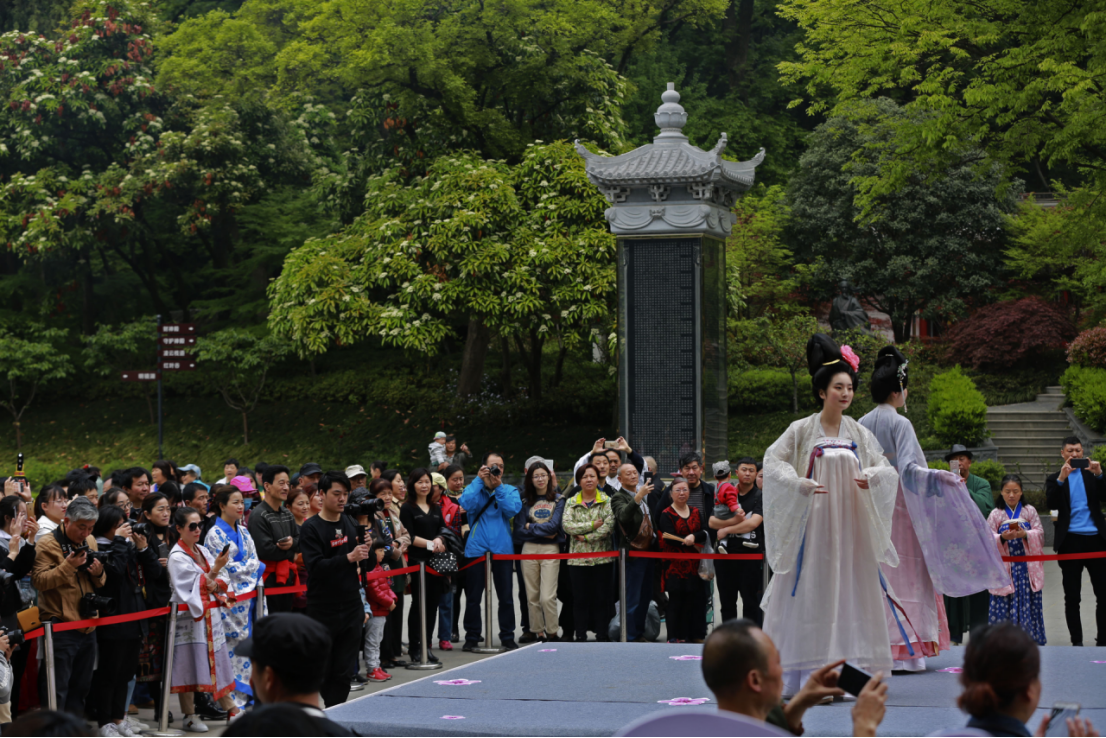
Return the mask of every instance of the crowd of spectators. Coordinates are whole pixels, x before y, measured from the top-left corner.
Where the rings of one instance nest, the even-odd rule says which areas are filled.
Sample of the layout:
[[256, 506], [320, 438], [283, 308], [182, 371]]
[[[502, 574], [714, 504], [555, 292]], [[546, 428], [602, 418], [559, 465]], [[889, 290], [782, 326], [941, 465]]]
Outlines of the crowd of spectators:
[[[705, 652], [704, 673], [718, 696], [748, 714], [797, 732], [804, 709], [837, 693], [835, 664], [820, 669], [784, 709], [773, 689], [773, 644], [761, 630], [764, 561], [734, 557], [704, 567], [687, 553], [761, 554], [765, 551], [761, 468], [754, 458], [717, 462], [708, 469], [699, 453], [686, 453], [663, 484], [655, 459], [637, 453], [625, 439], [600, 439], [559, 479], [552, 460], [533, 455], [520, 469], [509, 469], [502, 454], [485, 452], [473, 477], [465, 478], [469, 447], [440, 432], [430, 444], [428, 464], [405, 474], [380, 461], [329, 471], [310, 461], [296, 471], [259, 462], [252, 469], [228, 458], [220, 481], [208, 486], [199, 467], [160, 460], [151, 467], [101, 473], [95, 468], [78, 469], [34, 494], [24, 478], [7, 478], [0, 508], [0, 568], [9, 574], [0, 588], [0, 619], [6, 624], [35, 604], [43, 622], [65, 623], [180, 604], [195, 612], [177, 619], [173, 674], [164, 674], [167, 616], [55, 633], [53, 669], [39, 668], [37, 686], [24, 678], [34, 642], [15, 647], [0, 635], [0, 674], [11, 671], [10, 699], [0, 702], [0, 722], [10, 721], [25, 705], [44, 701], [46, 674], [54, 674], [58, 709], [96, 721], [101, 735], [132, 735], [145, 726], [128, 714], [132, 704], [147, 704], [159, 709], [165, 678], [178, 698], [183, 729], [206, 733], [205, 720], [232, 720], [258, 699], [259, 669], [267, 692], [290, 690], [291, 677], [257, 661], [254, 644], [267, 614], [292, 614], [312, 621], [319, 683], [310, 689], [326, 707], [346, 701], [353, 684], [391, 680], [390, 670], [423, 658], [423, 616], [426, 659], [436, 662], [458, 642], [466, 652], [482, 646], [486, 628], [497, 627], [499, 646], [510, 651], [533, 641], [617, 641], [619, 585], [625, 586], [628, 641], [656, 640], [659, 629], [650, 622], [664, 617], [668, 642], [704, 643], [716, 588], [722, 612], [711, 638], [752, 677], [738, 690], [732, 670], [721, 683]], [[1096, 462], [1084, 463], [1077, 439], [1066, 440], [1062, 469], [1048, 480], [1048, 504], [1059, 511], [1055, 548], [1062, 552], [1106, 551], [1106, 530], [1101, 511], [1101, 470]], [[1041, 597], [1043, 569], [1039, 563], [1014, 562], [1009, 586], [987, 593], [986, 618], [975, 601], [949, 604], [964, 629], [1010, 623], [1034, 644], [1045, 644]], [[1021, 480], [1011, 474], [984, 507], [967, 448], [951, 452], [1005, 556], [1040, 553], [1043, 540], [1038, 512], [1023, 502]], [[1103, 645], [1106, 563], [1098, 559], [1061, 563], [1068, 625], [1073, 645], [1083, 645], [1078, 609], [1082, 571], [1087, 568], [1098, 601], [1096, 643]], [[876, 678], [853, 712], [858, 736], [877, 725], [885, 689]], [[463, 568], [489, 554], [584, 554], [581, 558], [491, 562], [489, 583], [484, 564]], [[622, 583], [615, 558], [591, 555], [620, 550], [666, 552], [671, 558], [628, 558]], [[424, 590], [411, 575], [391, 571], [425, 563], [447, 574], [427, 577]], [[495, 624], [483, 622], [485, 587], [494, 587], [498, 603]], [[249, 597], [261, 584], [269, 589], [303, 584], [307, 592]], [[522, 473], [519, 487], [504, 481]], [[516, 629], [516, 597], [523, 616]]]

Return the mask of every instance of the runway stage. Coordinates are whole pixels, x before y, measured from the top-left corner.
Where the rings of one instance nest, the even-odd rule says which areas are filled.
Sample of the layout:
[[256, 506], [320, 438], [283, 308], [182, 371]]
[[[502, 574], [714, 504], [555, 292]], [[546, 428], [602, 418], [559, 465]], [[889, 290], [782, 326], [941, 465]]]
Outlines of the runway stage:
[[[690, 644], [539, 643], [449, 670], [432, 672], [425, 678], [362, 697], [327, 711], [331, 718], [367, 736], [541, 736], [610, 736], [632, 720], [654, 711], [687, 709], [659, 702], [676, 698], [711, 698], [697, 660], [679, 660], [673, 657], [701, 655], [701, 646]], [[957, 648], [929, 661], [926, 673], [895, 674], [890, 682], [887, 714], [879, 730], [879, 736], [917, 736], [966, 724], [967, 717], [954, 706], [959, 690], [958, 674], [938, 670], [962, 665], [963, 648]], [[1032, 730], [1054, 701], [1078, 701], [1100, 732], [1106, 727], [1106, 648], [1055, 647], [1041, 648], [1043, 692], [1039, 711], [1030, 724]], [[803, 722], [808, 736], [851, 736], [851, 701], [809, 709]], [[448, 680], [467, 680], [467, 685], [436, 684]]]

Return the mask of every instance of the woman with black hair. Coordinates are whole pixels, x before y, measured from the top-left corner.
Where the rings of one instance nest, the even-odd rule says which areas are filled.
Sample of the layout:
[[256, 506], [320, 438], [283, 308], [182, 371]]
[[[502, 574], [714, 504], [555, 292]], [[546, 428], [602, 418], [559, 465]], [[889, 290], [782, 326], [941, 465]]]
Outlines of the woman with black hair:
[[890, 601], [880, 573], [881, 562], [897, 567], [899, 560], [889, 536], [899, 478], [871, 432], [845, 414], [858, 387], [857, 368], [860, 361], [848, 346], [840, 348], [827, 336], [816, 333], [807, 345], [807, 360], [814, 396], [822, 406], [821, 411], [793, 423], [765, 453], [764, 515], [766, 555], [775, 574], [764, 596], [764, 630], [778, 646], [784, 674], [784, 695], [795, 695], [811, 670], [844, 659], [867, 671], [890, 671], [892, 660], [886, 618]]
[[[2, 586], [2, 596], [0, 600], [0, 618], [10, 618], [25, 607], [19, 582], [29, 575], [34, 564], [36, 552], [34, 541], [38, 527], [36, 522], [27, 516], [27, 506], [21, 497], [12, 495], [0, 499], [0, 569], [13, 576]], [[13, 681], [10, 705], [13, 720], [18, 712], [20, 685], [28, 658], [30, 644], [23, 644], [13, 653], [10, 661], [13, 674]]]
[[[145, 536], [132, 532], [132, 528], [122, 509], [116, 506], [109, 506], [101, 510], [92, 532], [100, 550], [108, 555], [104, 568], [106, 575], [105, 584], [96, 592], [101, 596], [110, 598], [114, 604], [112, 615], [129, 615], [146, 609], [141, 587], [142, 579], [159, 579], [162, 571], [155, 548]], [[129, 684], [136, 673], [142, 640], [148, 636], [147, 620], [140, 620], [97, 627], [98, 662], [87, 704], [91, 706], [104, 736], [103, 728], [109, 724], [115, 725], [115, 734], [134, 735], [124, 724], [127, 713]]]
[[[406, 482], [410, 493], [406, 501], [400, 508], [400, 520], [411, 536], [409, 558], [412, 565], [428, 562], [435, 553], [443, 553], [447, 550], [440, 534], [444, 524], [440, 506], [432, 502], [433, 486], [431, 473], [425, 468], [414, 469]], [[408, 631], [409, 655], [412, 660], [421, 660], [421, 621], [420, 609], [426, 612], [427, 637], [434, 621], [441, 596], [440, 578], [429, 575], [425, 576], [426, 592], [421, 592], [417, 582], [412, 588], [412, 601], [408, 616]], [[440, 660], [430, 651], [431, 642], [427, 641], [427, 660], [433, 662]]]
[[895, 346], [885, 346], [879, 350], [871, 382], [871, 393], [877, 407], [858, 421], [873, 434], [899, 475], [890, 537], [900, 561], [897, 567], [884, 563], [880, 566], [884, 578], [903, 606], [910, 628], [900, 630], [899, 623], [888, 611], [887, 622], [895, 670], [925, 671], [925, 659], [950, 648], [948, 623], [942, 595], [960, 596], [1006, 585], [1009, 579], [997, 555], [991, 534], [959, 476], [948, 471], [930, 469], [911, 422], [897, 410], [906, 407], [909, 389], [908, 360]]
[[63, 520], [68, 503], [66, 492], [61, 486], [51, 484], [44, 487], [36, 498], [34, 504], [34, 516], [39, 527], [34, 540], [37, 541], [57, 528]]
[[[534, 461], [527, 470], [522, 491], [522, 510], [514, 516], [514, 541], [520, 545], [522, 555], [537, 555], [558, 554], [567, 537], [561, 527], [566, 499], [558, 493], [551, 470], [542, 462]], [[559, 640], [558, 606], [557, 595], [560, 567], [559, 560], [523, 560], [521, 566], [525, 587], [531, 630], [541, 642]]]
[[151, 470], [151, 491], [163, 491], [160, 486], [170, 481], [175, 484], [179, 482], [179, 472], [174, 462], [166, 460], [160, 460], [153, 463]]

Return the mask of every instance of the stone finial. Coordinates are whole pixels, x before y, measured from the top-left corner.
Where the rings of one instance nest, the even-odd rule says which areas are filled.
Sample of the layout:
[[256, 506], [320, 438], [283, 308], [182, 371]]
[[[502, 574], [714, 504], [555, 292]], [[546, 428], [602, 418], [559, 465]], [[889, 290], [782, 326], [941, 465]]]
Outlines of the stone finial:
[[654, 116], [655, 123], [661, 130], [660, 134], [655, 138], [655, 143], [664, 143], [670, 141], [687, 141], [681, 130], [687, 121], [687, 114], [683, 107], [679, 105], [680, 95], [674, 88], [674, 83], [668, 82], [666, 91], [661, 94], [662, 103], [658, 108]]

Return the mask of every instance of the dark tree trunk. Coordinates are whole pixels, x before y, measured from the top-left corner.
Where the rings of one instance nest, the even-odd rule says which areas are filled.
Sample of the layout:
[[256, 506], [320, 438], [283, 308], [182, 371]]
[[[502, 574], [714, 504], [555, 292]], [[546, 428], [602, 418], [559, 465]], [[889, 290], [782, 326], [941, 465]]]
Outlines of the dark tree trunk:
[[793, 384], [793, 391], [792, 406], [793, 414], [797, 415], [799, 414], [798, 391], [799, 385], [796, 371], [793, 367], [790, 371]]
[[726, 73], [731, 92], [737, 92], [747, 86], [743, 84], [751, 42], [751, 31], [755, 7], [755, 0], [731, 0], [724, 19], [724, 27], [728, 41], [726, 45]]
[[93, 273], [91, 261], [91, 254], [88, 250], [80, 251], [81, 256], [80, 271], [80, 277], [82, 308], [82, 333], [87, 336], [95, 333], [95, 306]]
[[462, 365], [458, 383], [458, 395], [463, 396], [470, 396], [479, 392], [484, 370], [485, 361], [491, 333], [478, 317], [472, 317], [469, 321], [465, 345], [462, 360]]
[[502, 359], [500, 377], [504, 397], [510, 398], [514, 396], [511, 372], [511, 358], [510, 343], [507, 335], [500, 335], [500, 343], [501, 357]]
[[535, 403], [540, 402], [542, 394], [542, 368], [541, 363], [544, 340], [535, 328], [531, 328], [529, 338], [529, 348], [525, 345], [520, 336], [515, 335], [516, 347], [526, 367], [528, 375], [530, 399]]
[[243, 425], [244, 439], [244, 443], [248, 445], [250, 441], [249, 442], [249, 437], [248, 416], [247, 412], [243, 411], [242, 414]]
[[559, 386], [563, 378], [563, 370], [564, 362], [567, 352], [567, 348], [563, 340], [559, 340], [559, 349], [555, 367], [555, 371], [552, 382], [552, 387], [555, 388]]

